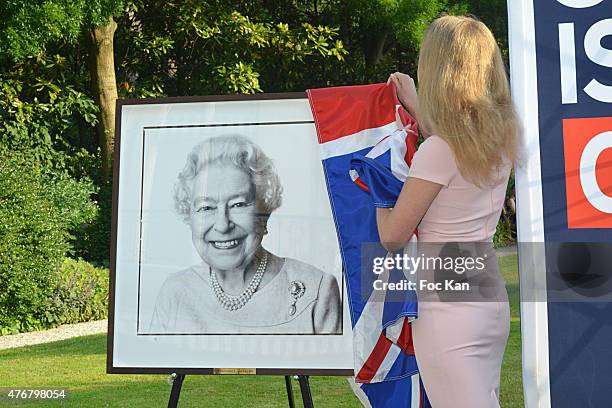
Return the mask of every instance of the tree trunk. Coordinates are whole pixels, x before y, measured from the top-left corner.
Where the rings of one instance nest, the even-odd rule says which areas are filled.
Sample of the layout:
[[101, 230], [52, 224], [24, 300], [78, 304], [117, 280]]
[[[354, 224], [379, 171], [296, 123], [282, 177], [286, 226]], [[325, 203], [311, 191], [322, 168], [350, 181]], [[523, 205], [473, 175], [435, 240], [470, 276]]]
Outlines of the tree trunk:
[[99, 120], [97, 128], [98, 144], [101, 149], [103, 162], [103, 171], [108, 173], [111, 169], [112, 156], [114, 147], [115, 105], [117, 97], [117, 92], [114, 59], [114, 53], [113, 38], [117, 25], [111, 16], [106, 24], [90, 28], [91, 48], [90, 52], [91, 58], [90, 69], [94, 92], [96, 101], [100, 110], [99, 115]]
[[365, 56], [366, 69], [371, 69], [383, 58], [385, 44], [387, 40], [389, 33], [390, 29], [384, 29], [382, 32], [372, 33], [365, 38], [362, 44], [362, 48]]

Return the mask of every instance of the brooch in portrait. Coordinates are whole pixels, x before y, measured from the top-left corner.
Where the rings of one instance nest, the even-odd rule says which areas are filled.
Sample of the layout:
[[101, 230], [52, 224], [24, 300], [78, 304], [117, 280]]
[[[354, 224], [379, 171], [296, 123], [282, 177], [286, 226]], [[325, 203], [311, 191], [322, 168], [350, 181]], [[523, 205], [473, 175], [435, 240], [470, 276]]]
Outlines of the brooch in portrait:
[[305, 286], [303, 282], [298, 280], [299, 281], [292, 281], [289, 286], [289, 292], [292, 299], [292, 303], [289, 308], [288, 312], [290, 316], [293, 316], [297, 310], [296, 306], [297, 300], [303, 296], [305, 292]]

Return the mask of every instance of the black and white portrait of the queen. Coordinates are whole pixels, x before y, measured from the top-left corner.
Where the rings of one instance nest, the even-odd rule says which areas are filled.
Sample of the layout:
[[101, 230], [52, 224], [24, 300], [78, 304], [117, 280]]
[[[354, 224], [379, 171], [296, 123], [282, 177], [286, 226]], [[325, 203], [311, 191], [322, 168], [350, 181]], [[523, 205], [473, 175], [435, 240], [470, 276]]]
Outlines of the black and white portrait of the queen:
[[341, 332], [342, 306], [339, 285], [334, 275], [305, 262], [276, 254], [265, 247], [262, 242], [273, 226], [269, 224], [270, 217], [283, 203], [283, 187], [272, 159], [254, 142], [245, 136], [230, 133], [209, 137], [196, 144], [187, 156], [185, 165], [176, 178], [172, 199], [176, 216], [190, 234], [193, 247], [199, 258], [197, 262], [186, 268], [167, 274], [156, 296], [152, 315], [147, 332], [154, 334], [337, 334]]
[[302, 370], [318, 370], [333, 375], [353, 375], [353, 336], [340, 247], [328, 191], [322, 153], [308, 99], [304, 93], [216, 96], [118, 101], [117, 110], [109, 299], [108, 372], [157, 373], [183, 369], [207, 375], [218, 369], [248, 368], [262, 374], [293, 374]]

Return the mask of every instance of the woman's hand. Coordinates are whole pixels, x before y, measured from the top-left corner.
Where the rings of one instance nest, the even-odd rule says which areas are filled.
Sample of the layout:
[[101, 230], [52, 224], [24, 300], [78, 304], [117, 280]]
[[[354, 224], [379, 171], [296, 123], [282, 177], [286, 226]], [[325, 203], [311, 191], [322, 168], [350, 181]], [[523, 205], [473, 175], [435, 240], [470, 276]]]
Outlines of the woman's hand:
[[396, 88], [399, 101], [408, 111], [415, 119], [418, 106], [418, 98], [416, 89], [413, 78], [406, 74], [395, 72], [390, 75], [386, 84], [393, 83]]

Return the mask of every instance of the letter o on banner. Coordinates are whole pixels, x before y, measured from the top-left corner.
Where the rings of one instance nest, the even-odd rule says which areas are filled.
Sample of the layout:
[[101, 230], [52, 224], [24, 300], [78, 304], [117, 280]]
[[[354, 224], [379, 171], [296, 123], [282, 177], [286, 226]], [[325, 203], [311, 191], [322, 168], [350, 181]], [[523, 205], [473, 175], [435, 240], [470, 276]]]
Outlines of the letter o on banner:
[[580, 180], [585, 196], [592, 205], [600, 211], [612, 214], [612, 198], [604, 193], [601, 189], [597, 181], [597, 171], [596, 164], [598, 158], [605, 149], [612, 148], [612, 131], [608, 131], [599, 134], [591, 139], [584, 148], [580, 161]]
[[573, 8], [586, 8], [594, 6], [602, 2], [604, 0], [557, 0], [559, 3], [564, 5], [565, 6]]
[[601, 40], [607, 36], [612, 35], [612, 18], [608, 18], [594, 23], [587, 31], [584, 38], [584, 42], [585, 52], [590, 60], [599, 65], [612, 68], [612, 50], [610, 50], [601, 46]]

